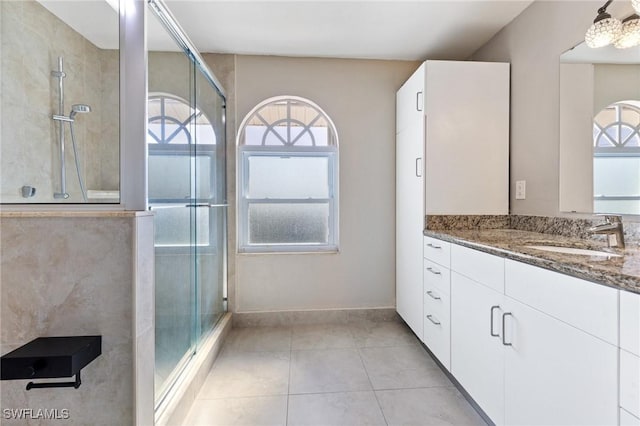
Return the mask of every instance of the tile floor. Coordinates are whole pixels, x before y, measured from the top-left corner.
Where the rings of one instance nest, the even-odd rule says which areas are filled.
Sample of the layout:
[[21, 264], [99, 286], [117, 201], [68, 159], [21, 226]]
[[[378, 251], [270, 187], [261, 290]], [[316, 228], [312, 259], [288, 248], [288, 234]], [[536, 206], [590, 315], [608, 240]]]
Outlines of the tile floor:
[[268, 327], [238, 328], [232, 330], [219, 357], [204, 384], [186, 420], [184, 425], [327, 425], [486, 425], [437, 366], [406, 326], [398, 322], [363, 322], [349, 325], [316, 325], [272, 328]]

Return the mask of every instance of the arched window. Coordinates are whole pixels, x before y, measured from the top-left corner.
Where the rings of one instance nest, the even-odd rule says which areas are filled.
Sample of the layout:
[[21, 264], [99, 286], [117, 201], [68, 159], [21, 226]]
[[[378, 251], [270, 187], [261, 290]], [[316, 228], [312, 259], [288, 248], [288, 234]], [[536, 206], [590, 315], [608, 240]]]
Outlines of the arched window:
[[282, 96], [268, 99], [260, 103], [247, 115], [240, 126], [238, 134], [238, 197], [239, 203], [238, 222], [239, 251], [247, 252], [337, 251], [338, 247], [338, 139], [335, 127], [330, 119], [319, 106], [306, 99], [290, 96]]
[[148, 96], [148, 143], [167, 144], [195, 144], [194, 135], [199, 144], [216, 144], [216, 138], [214, 129], [206, 115], [198, 109], [193, 107], [186, 101], [176, 96], [156, 93]]
[[[156, 247], [190, 247], [193, 237], [191, 220], [194, 216], [187, 206], [210, 202], [214, 195], [217, 185], [216, 178], [217, 142], [214, 128], [206, 114], [178, 96], [165, 93], [150, 93], [148, 97], [148, 131], [147, 136], [148, 158], [148, 192], [149, 204], [156, 212]], [[211, 234], [208, 229], [213, 216], [209, 217], [209, 211], [202, 209], [197, 216], [199, 229], [196, 244], [201, 247], [209, 247]]]
[[638, 214], [640, 210], [640, 101], [629, 100], [614, 103], [604, 108], [595, 116], [593, 124], [594, 145], [594, 211], [627, 214]]

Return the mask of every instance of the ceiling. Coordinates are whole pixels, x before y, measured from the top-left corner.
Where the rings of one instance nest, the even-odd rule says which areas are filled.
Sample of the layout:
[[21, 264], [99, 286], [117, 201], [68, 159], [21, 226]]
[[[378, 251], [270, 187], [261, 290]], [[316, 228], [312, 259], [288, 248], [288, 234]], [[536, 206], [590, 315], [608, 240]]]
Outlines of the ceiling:
[[[480, 47], [524, 10], [534, 0], [397, 0], [393, 1], [361, 0], [291, 0], [287, 1], [205, 0], [164, 0], [168, 7], [199, 50], [205, 52], [290, 56], [411, 60], [438, 59], [465, 59]], [[42, 4], [100, 48], [117, 48], [117, 30], [112, 24], [115, 13], [104, 0], [78, 1], [40, 0]], [[176, 50], [174, 45], [161, 31], [159, 26], [149, 18], [148, 43], [150, 50]], [[104, 17], [105, 23], [101, 23], [99, 17]]]

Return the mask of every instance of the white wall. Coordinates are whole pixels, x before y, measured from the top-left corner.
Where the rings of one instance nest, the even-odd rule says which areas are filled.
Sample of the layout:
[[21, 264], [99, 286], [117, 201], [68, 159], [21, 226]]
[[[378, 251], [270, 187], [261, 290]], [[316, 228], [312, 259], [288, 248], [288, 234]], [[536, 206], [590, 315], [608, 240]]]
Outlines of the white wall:
[[[510, 197], [511, 214], [520, 214], [554, 216], [559, 214], [559, 55], [583, 40], [585, 32], [596, 16], [596, 10], [602, 5], [603, 1], [536, 1], [472, 56], [471, 60], [490, 61], [511, 61], [511, 122]], [[614, 2], [607, 10], [614, 16], [622, 18], [633, 13], [629, 2]], [[514, 200], [515, 180], [527, 180], [527, 200]]]
[[340, 144], [340, 253], [334, 254], [236, 254], [237, 278], [235, 292], [235, 310], [239, 312], [311, 309], [393, 307], [395, 302], [395, 92], [419, 64], [415, 62], [236, 56], [236, 123], [240, 123], [246, 114], [263, 99], [278, 95], [295, 95], [305, 97], [317, 103], [333, 120], [337, 128]]

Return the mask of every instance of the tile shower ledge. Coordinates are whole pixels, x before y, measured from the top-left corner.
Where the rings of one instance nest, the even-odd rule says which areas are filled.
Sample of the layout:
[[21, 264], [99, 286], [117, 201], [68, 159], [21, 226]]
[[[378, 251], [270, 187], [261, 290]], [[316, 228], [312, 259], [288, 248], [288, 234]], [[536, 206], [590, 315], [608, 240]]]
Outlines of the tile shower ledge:
[[[482, 230], [425, 230], [424, 235], [471, 248], [498, 256], [518, 261], [550, 270], [612, 287], [640, 294], [640, 248], [637, 244], [625, 249], [608, 249], [605, 244], [590, 240], [571, 238], [557, 235], [509, 229], [486, 229]], [[606, 251], [620, 255], [620, 257], [587, 256], [543, 251], [525, 247], [529, 245], [546, 245]]]

